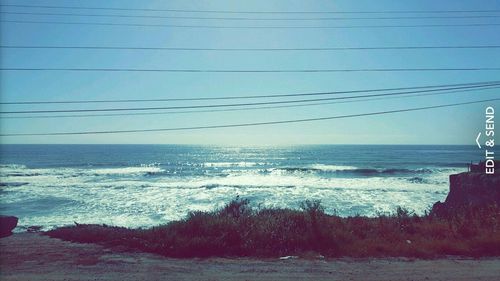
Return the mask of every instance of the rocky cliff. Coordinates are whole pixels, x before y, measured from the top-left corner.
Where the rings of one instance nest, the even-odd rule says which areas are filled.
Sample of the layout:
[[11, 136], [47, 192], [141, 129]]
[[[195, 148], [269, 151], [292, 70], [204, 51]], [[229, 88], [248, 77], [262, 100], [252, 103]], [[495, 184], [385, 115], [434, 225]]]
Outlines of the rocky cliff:
[[[471, 172], [466, 172], [458, 174], [450, 175], [450, 188], [449, 193], [444, 203], [440, 202], [435, 203], [433, 207], [432, 212], [438, 215], [441, 215], [451, 211], [471, 207], [481, 207], [493, 205], [500, 206], [500, 168], [498, 173], [492, 175], [477, 171]], [[500, 162], [496, 161], [495, 166], [500, 167]]]

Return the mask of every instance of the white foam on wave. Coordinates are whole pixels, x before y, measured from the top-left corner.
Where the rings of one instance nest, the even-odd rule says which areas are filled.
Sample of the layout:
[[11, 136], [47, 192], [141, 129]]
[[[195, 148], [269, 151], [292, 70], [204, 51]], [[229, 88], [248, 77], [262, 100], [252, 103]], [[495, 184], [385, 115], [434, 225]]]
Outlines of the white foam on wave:
[[319, 164], [318, 164], [314, 164], [310, 166], [310, 168], [318, 170], [327, 171], [339, 171], [354, 170], [358, 169], [357, 167], [353, 166], [335, 165]]
[[31, 177], [77, 177], [93, 175], [128, 175], [151, 174], [164, 172], [165, 170], [156, 166], [139, 166], [131, 167], [109, 168], [94, 169], [90, 168], [28, 168], [22, 165], [10, 165], [7, 167], [1, 167], [0, 171], [2, 178], [23, 178], [25, 179]]
[[[308, 199], [321, 199], [327, 211], [337, 210], [342, 215], [351, 215], [358, 213], [365, 215], [373, 215], [378, 211], [394, 211], [397, 206], [404, 206], [422, 213], [429, 205], [444, 198], [448, 189], [448, 175], [464, 169], [443, 169], [435, 173], [420, 175], [424, 178], [434, 180], [417, 183], [408, 182], [408, 177], [333, 178], [320, 177], [313, 173], [292, 173], [276, 170], [269, 173], [262, 173], [257, 169], [231, 171], [227, 176], [189, 176], [142, 177], [143, 173], [153, 173], [162, 172], [161, 168], [154, 166], [97, 169], [63, 168], [30, 169], [25, 167], [8, 168], [10, 172], [24, 173], [28, 176], [9, 176], [10, 179], [29, 183], [21, 186], [1, 187], [10, 191], [3, 194], [2, 201], [14, 214], [18, 207], [24, 214], [20, 224], [25, 226], [34, 225], [59, 226], [76, 221], [80, 223], [98, 223], [134, 227], [155, 225], [184, 217], [190, 210], [210, 210], [226, 203], [238, 194], [244, 198], [249, 198], [256, 204], [261, 204], [265, 207], [280, 207], [297, 208], [299, 202]], [[31, 213], [26, 213], [26, 206], [39, 201], [41, 205]], [[340, 170], [353, 168], [349, 166], [326, 165], [321, 168]], [[57, 204], [43, 205], [43, 198], [56, 198]]]
[[17, 164], [2, 164], [1, 166], [0, 164], [0, 169], [22, 169], [27, 167], [25, 165]]
[[443, 184], [448, 184], [449, 180], [449, 175], [454, 174], [458, 174], [463, 172], [467, 172], [467, 168], [440, 168], [435, 170], [432, 174], [427, 175], [427, 179], [431, 181], [445, 183]]
[[165, 171], [165, 170], [159, 167], [150, 166], [144, 166], [142, 167], [132, 167], [114, 168], [92, 169], [88, 170], [88, 173], [99, 175], [116, 175], [137, 174], [156, 173], [160, 173]]

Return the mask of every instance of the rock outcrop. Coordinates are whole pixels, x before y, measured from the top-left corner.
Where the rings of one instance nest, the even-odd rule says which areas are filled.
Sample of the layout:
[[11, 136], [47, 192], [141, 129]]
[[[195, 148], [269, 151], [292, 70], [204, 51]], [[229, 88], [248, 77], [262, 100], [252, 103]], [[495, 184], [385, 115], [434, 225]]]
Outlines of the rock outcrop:
[[[472, 207], [473, 208], [479, 208], [494, 205], [500, 206], [500, 169], [498, 173], [494, 174], [487, 174], [483, 171], [478, 171], [477, 169], [471, 172], [466, 172], [458, 174], [450, 175], [450, 191], [444, 203], [440, 202], [435, 203], [432, 209], [432, 213], [439, 215], [445, 215], [453, 211]], [[496, 161], [495, 163], [497, 167], [500, 167], [500, 162]]]
[[12, 234], [12, 230], [16, 227], [18, 222], [18, 218], [13, 216], [0, 216], [0, 238], [9, 236]]

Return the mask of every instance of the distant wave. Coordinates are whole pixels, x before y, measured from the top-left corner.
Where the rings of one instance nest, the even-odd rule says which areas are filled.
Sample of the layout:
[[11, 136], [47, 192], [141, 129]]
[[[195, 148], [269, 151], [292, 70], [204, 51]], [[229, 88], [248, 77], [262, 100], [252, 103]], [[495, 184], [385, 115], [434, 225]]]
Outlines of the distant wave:
[[114, 168], [92, 169], [89, 172], [96, 175], [116, 175], [137, 174], [154, 174], [164, 172], [165, 170], [159, 167], [151, 166], [153, 167], [145, 166], [143, 167], [134, 167]]
[[93, 176], [120, 175], [150, 175], [165, 172], [165, 170], [156, 166], [142, 166], [130, 167], [108, 168], [91, 169], [87, 168], [36, 168], [32, 169], [22, 165], [2, 165], [1, 170], [1, 177], [27, 177], [50, 176], [66, 177]]
[[319, 164], [310, 165], [311, 169], [325, 171], [338, 171], [355, 170], [358, 168], [354, 166], [332, 165], [320, 164]]
[[411, 183], [415, 183], [420, 184], [429, 183], [429, 181], [428, 180], [421, 177], [411, 177], [413, 178], [408, 178], [407, 181]]
[[215, 183], [213, 184], [208, 184], [200, 186], [200, 188], [204, 188], [209, 189], [217, 188], [223, 186], [220, 184]]
[[30, 183], [24, 182], [0, 182], [0, 187], [14, 187], [21, 186], [29, 184]]
[[426, 174], [434, 172], [434, 170], [426, 168], [414, 169], [407, 169], [393, 168], [390, 168], [386, 169], [358, 169], [351, 172], [363, 174]]
[[13, 164], [1, 164], [0, 167], [0, 169], [8, 168], [9, 169], [13, 169], [26, 168], [26, 166], [25, 165]]
[[13, 172], [7, 173], [7, 176], [18, 177], [23, 177], [38, 176], [42, 175], [42, 173], [32, 172], [25, 172], [19, 171], [15, 171]]
[[408, 174], [429, 174], [439, 170], [424, 168], [415, 169], [395, 168], [378, 169], [374, 168], [359, 168], [352, 166], [346, 166], [324, 165], [313, 165], [309, 167], [288, 167], [271, 169], [271, 171], [282, 171], [294, 173], [298, 172], [313, 173], [330, 173], [341, 174], [364, 175], [368, 176], [373, 175], [385, 175]]
[[[441, 176], [446, 181], [449, 174], [463, 172], [463, 168], [440, 167], [418, 168], [368, 168], [345, 165], [322, 164], [318, 163], [295, 167], [272, 167], [271, 163], [243, 161], [239, 162], [207, 162], [193, 168], [181, 168], [173, 170], [161, 167], [157, 164], [153, 165], [131, 166], [100, 168], [93, 167], [81, 168], [31, 168], [21, 165], [2, 165], [0, 171], [1, 182], [25, 182], [38, 181], [45, 182], [55, 180], [67, 179], [71, 184], [80, 180], [96, 182], [102, 177], [104, 181], [110, 178], [122, 179], [148, 180], [147, 178], [156, 181], [171, 181], [168, 179], [184, 179], [188, 181], [200, 177], [219, 178], [234, 178], [234, 176], [246, 176], [251, 183], [258, 176], [267, 176], [271, 182], [266, 182], [265, 185], [271, 185], [280, 186], [282, 180], [288, 177], [302, 177], [307, 176], [309, 180], [315, 177], [320, 178], [328, 177], [349, 178], [376, 177], [403, 177], [407, 183], [417, 184], [426, 183], [432, 184], [436, 183], [435, 177], [439, 177], [439, 185], [442, 181]], [[211, 167], [219, 167], [222, 169], [211, 169]], [[207, 186], [207, 188], [214, 188], [214, 186]]]
[[[261, 184], [250, 184], [252, 183], [244, 184], [228, 184], [218, 183], [215, 183], [211, 184], [205, 184], [198, 187], [200, 188], [211, 189], [227, 187], [225, 188], [234, 188], [238, 189], [253, 188], [267, 188], [271, 187], [269, 185]], [[300, 185], [291, 185], [293, 184], [287, 185], [281, 185], [273, 184], [272, 187], [277, 189], [284, 188], [293, 188], [302, 185], [301, 183], [297, 183]], [[198, 188], [197, 185], [196, 187], [192, 187], [194, 188]]]

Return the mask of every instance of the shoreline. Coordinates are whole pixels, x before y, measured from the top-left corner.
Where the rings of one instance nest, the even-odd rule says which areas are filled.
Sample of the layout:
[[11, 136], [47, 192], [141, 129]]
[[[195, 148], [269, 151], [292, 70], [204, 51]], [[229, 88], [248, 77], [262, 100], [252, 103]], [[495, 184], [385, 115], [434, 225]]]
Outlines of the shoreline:
[[500, 257], [475, 259], [470, 258], [450, 257], [428, 260], [401, 258], [384, 258], [356, 259], [350, 258], [320, 259], [316, 258], [308, 259], [303, 258], [282, 260], [275, 258], [258, 259], [254, 258], [213, 258], [175, 259], [147, 253], [127, 251], [118, 247], [108, 248], [94, 244], [83, 244], [64, 241], [36, 233], [17, 233], [0, 240], [1, 280], [147, 280], [302, 280], [386, 280], [390, 276], [391, 280], [463, 280], [492, 280], [500, 275]]

